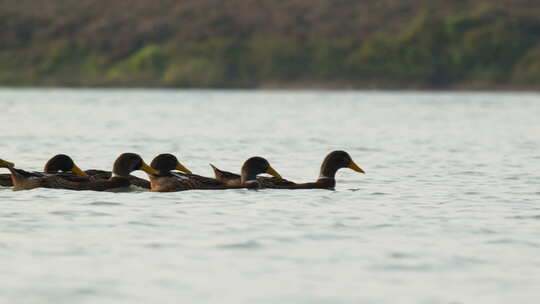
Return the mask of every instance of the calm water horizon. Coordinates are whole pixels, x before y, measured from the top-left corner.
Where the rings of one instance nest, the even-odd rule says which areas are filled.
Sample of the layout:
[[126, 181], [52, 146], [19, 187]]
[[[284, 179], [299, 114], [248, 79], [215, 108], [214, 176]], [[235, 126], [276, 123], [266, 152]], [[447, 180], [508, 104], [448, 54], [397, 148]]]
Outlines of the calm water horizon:
[[324, 156], [334, 150], [346, 150], [366, 172], [366, 176], [344, 168], [338, 172], [336, 190], [248, 190], [118, 193], [40, 189], [16, 192], [0, 186], [0, 279], [0, 303], [312, 303], [538, 303], [540, 299], [540, 103], [540, 93], [333, 91], [154, 90], [138, 89], [20, 89], [0, 88], [1, 119], [0, 158], [15, 162], [21, 169], [40, 170], [49, 157], [59, 153], [69, 154], [82, 169], [110, 169], [115, 158], [122, 152], [137, 152], [149, 163], [159, 153], [174, 153], [192, 172], [211, 177], [209, 162], [225, 170], [238, 172], [243, 161], [254, 155], [264, 156], [283, 177], [300, 182], [315, 180]]

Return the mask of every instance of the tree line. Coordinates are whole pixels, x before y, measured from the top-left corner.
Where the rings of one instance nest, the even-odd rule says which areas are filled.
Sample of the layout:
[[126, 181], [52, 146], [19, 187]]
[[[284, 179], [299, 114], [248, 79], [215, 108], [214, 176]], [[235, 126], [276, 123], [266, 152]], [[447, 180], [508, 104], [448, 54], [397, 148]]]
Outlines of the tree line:
[[412, 17], [396, 25], [388, 25], [369, 32], [369, 22], [358, 28], [360, 35], [349, 27], [350, 33], [302, 32], [302, 20], [288, 20], [292, 27], [287, 30], [247, 29], [233, 19], [221, 18], [209, 28], [214, 31], [209, 34], [198, 32], [197, 36], [180, 38], [165, 28], [153, 28], [148, 36], [134, 37], [128, 32], [116, 38], [109, 26], [105, 28], [97, 39], [81, 39], [86, 28], [68, 24], [50, 29], [50, 24], [38, 18], [17, 19], [8, 11], [0, 23], [5, 29], [0, 46], [0, 84], [8, 85], [193, 87], [252, 88], [273, 84], [277, 86], [300, 86], [305, 83], [320, 86], [387, 88], [448, 88], [478, 84], [488, 87], [503, 86], [521, 86], [529, 88], [540, 82], [540, 19], [491, 7], [481, 7], [470, 11], [457, 10], [446, 14], [439, 14], [431, 10], [419, 10], [411, 13]]

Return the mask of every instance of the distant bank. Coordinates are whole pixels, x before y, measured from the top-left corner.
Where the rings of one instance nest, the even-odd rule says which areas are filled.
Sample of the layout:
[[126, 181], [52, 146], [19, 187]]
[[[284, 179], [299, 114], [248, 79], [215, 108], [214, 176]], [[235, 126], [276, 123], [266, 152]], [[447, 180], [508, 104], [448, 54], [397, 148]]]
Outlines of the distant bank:
[[471, 0], [453, 1], [433, 0], [395, 1], [355, 0], [241, 1], [186, 0], [178, 2], [162, 0], [132, 4], [99, 0], [83, 0], [72, 3], [58, 0], [44, 1], [4, 0], [0, 8], [0, 86], [152, 87], [267, 88], [383, 89], [457, 89], [538, 90], [540, 81], [540, 5], [523, 0], [501, 0], [483, 3]]

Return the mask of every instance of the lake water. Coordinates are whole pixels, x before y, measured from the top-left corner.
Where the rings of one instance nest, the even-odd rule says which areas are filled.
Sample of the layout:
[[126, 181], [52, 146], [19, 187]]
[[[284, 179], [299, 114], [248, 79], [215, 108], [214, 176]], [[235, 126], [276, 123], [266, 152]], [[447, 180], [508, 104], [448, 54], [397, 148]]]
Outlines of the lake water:
[[253, 155], [265, 156], [283, 177], [296, 181], [314, 181], [325, 154], [339, 148], [347, 151], [368, 174], [362, 175], [346, 168], [338, 172], [336, 191], [316, 190], [213, 191], [108, 193], [46, 189], [17, 192], [0, 188], [0, 303], [456, 303], [540, 303], [540, 93], [433, 93], [399, 92], [104, 90], [51, 90], [1, 89], [0, 96], [1, 109], [0, 157], [15, 162], [20, 169], [39, 170], [52, 155], [63, 152], [73, 157], [79, 167], [107, 169], [121, 152], [137, 152], [148, 162], [159, 153], [172, 152], [196, 174], [211, 175], [210, 162], [225, 170], [238, 171], [243, 161]]

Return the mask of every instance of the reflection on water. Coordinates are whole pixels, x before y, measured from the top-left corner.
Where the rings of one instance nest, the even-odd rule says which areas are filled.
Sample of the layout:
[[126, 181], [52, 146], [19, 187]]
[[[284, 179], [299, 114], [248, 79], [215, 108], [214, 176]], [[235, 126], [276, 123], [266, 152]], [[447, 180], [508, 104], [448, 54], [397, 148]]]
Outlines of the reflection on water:
[[130, 151], [139, 153], [148, 162], [158, 153], [173, 152], [195, 173], [211, 175], [210, 162], [225, 170], [236, 171], [249, 156], [264, 155], [283, 176], [296, 181], [314, 181], [324, 155], [335, 149], [345, 149], [368, 174], [361, 175], [349, 170], [339, 171], [337, 190], [192, 191], [176, 193], [102, 193], [39, 189], [22, 193], [0, 188], [0, 211], [1, 299], [7, 303], [135, 303], [159, 302], [272, 303], [396, 303], [463, 303], [536, 303], [540, 297], [540, 262], [538, 233], [540, 226], [538, 155], [540, 148], [540, 109], [537, 94], [358, 92], [103, 90], [6, 90], [0, 90], [2, 131], [0, 137], [1, 158], [15, 161], [20, 168], [39, 170], [47, 159], [57, 153], [69, 153], [82, 168], [109, 168], [119, 153]]

